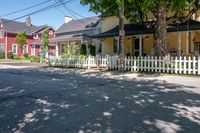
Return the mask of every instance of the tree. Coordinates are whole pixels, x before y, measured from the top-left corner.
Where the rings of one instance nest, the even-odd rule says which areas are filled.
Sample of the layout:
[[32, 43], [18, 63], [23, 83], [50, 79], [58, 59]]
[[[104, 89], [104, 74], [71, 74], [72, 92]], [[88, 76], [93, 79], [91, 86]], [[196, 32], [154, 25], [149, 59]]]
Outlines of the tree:
[[87, 55], [87, 49], [85, 44], [81, 44], [80, 51], [80, 55]]
[[42, 54], [41, 52], [41, 59], [40, 61], [41, 63], [44, 57], [44, 54], [45, 56], [48, 51], [49, 37], [49, 31], [47, 27], [42, 34], [42, 41], [41, 50]]
[[[154, 30], [154, 45], [155, 55], [159, 56], [161, 55], [165, 56], [168, 52], [167, 47], [167, 24], [172, 23], [170, 22], [177, 21], [182, 22], [188, 20], [193, 14], [199, 10], [200, 6], [199, 7], [200, 0], [124, 0], [125, 5], [124, 14], [127, 19], [134, 23], [138, 23], [144, 25], [145, 25], [148, 20], [148, 14], [149, 12], [153, 13], [154, 16], [156, 20], [152, 27]], [[90, 5], [90, 10], [95, 12], [96, 13], [105, 13], [108, 15], [114, 15], [119, 16], [119, 12], [116, 10], [119, 5], [120, 0], [81, 0], [82, 5]], [[186, 12], [185, 9], [187, 9], [190, 4], [190, 10]], [[171, 10], [172, 14], [168, 16]]]
[[27, 43], [26, 32], [22, 32], [18, 33], [16, 37], [16, 41], [19, 46], [21, 49], [22, 52], [24, 47], [24, 46], [28, 44]]

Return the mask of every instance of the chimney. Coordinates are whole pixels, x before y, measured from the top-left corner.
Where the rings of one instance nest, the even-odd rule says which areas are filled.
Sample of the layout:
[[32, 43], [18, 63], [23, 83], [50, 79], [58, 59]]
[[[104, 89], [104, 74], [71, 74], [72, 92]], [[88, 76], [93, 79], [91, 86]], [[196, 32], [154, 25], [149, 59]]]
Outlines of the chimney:
[[65, 16], [65, 23], [67, 23], [73, 20], [74, 19], [70, 16]]
[[26, 18], [26, 25], [27, 27], [31, 27], [32, 25], [30, 16]]

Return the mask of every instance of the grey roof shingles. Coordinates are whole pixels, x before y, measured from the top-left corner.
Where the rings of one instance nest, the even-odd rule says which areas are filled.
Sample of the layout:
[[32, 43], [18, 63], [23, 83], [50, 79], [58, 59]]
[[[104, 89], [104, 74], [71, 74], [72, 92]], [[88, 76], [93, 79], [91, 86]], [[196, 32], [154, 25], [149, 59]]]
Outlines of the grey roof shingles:
[[59, 28], [58, 29], [56, 32], [57, 33], [65, 33], [69, 32], [78, 31], [88, 30], [94, 28], [99, 24], [100, 18], [97, 16], [93, 17], [91, 17], [75, 20], [73, 20], [69, 22], [64, 24]]
[[0, 17], [0, 21], [3, 25], [5, 32], [12, 33], [16, 33], [25, 31], [28, 35], [32, 35], [34, 32], [39, 30], [45, 27], [47, 26], [45, 25], [41, 26], [37, 26], [33, 25], [30, 27], [26, 26], [26, 23], [25, 22], [21, 22], [10, 20], [5, 19], [1, 18]]

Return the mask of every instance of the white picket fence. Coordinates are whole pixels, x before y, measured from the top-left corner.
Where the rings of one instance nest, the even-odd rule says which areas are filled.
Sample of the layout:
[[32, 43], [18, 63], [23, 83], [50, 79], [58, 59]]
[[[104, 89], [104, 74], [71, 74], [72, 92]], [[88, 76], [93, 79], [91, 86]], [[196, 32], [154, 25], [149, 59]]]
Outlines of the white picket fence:
[[[185, 74], [200, 75], [200, 57], [160, 57], [147, 56], [143, 57], [126, 57], [124, 60], [124, 66], [125, 70], [139, 72], [137, 71], [146, 72], [169, 73], [180, 74]], [[58, 67], [79, 68], [106, 68], [112, 70], [117, 70], [119, 66], [119, 57], [113, 56], [108, 56], [102, 57], [98, 56], [94, 57], [92, 56], [88, 56], [90, 57], [80, 57], [60, 58], [51, 58], [49, 61], [49, 65], [54, 67]]]

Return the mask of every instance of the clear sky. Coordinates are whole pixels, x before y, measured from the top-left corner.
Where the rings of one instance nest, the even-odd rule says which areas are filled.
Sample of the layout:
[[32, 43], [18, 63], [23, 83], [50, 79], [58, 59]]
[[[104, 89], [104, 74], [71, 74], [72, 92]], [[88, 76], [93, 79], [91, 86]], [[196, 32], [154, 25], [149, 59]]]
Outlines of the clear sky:
[[[57, 28], [63, 24], [65, 15], [72, 16], [71, 14], [67, 12], [63, 6], [61, 4], [61, 6], [44, 11], [34, 15], [31, 15], [33, 25], [42, 25], [47, 24], [56, 28]], [[1, 0], [0, 9], [0, 16], [1, 16], [7, 13], [18, 10], [35, 5], [39, 3], [41, 3], [47, 0]], [[80, 15], [81, 15], [85, 17], [94, 16], [97, 15], [92, 12], [89, 12], [89, 7], [87, 6], [83, 6], [80, 4], [80, 0], [72, 0], [72, 2], [66, 4], [68, 7]], [[45, 4], [19, 13], [8, 16], [3, 17], [3, 18], [10, 19], [14, 19], [35, 11], [42, 8], [52, 4], [55, 3], [55, 0], [50, 0], [49, 2]], [[74, 18], [72, 19], [83, 18], [75, 14], [72, 15], [75, 15], [77, 18], [72, 17]], [[19, 21], [25, 21], [25, 18], [21, 18], [23, 19], [16, 20]]]

